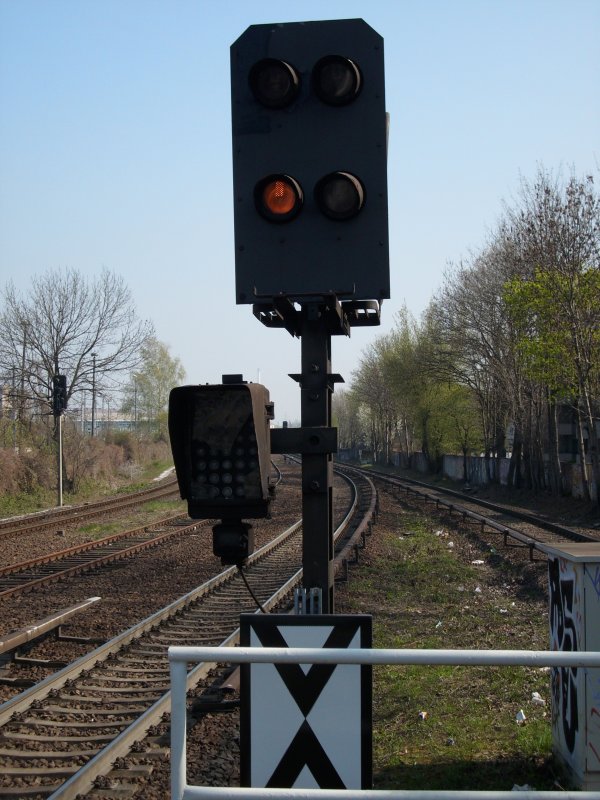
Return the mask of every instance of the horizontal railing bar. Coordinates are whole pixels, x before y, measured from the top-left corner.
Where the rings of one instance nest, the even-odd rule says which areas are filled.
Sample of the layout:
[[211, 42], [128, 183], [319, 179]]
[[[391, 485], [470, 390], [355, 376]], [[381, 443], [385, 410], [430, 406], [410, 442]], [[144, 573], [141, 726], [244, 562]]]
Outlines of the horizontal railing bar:
[[566, 651], [496, 650], [442, 649], [375, 649], [238, 647], [224, 654], [222, 647], [197, 647], [171, 646], [168, 651], [169, 659], [176, 662], [192, 662], [263, 663], [293, 663], [375, 665], [441, 665], [474, 666], [503, 665], [543, 667], [600, 667], [600, 652]]
[[180, 800], [269, 800], [274, 797], [280, 800], [347, 800], [351, 798], [360, 798], [360, 800], [510, 800], [569, 800], [598, 800], [599, 795], [598, 791], [520, 791], [515, 795], [513, 791], [457, 790], [338, 790], [316, 789], [280, 789], [186, 786]]
[[[600, 652], [577, 652], [513, 650], [392, 649], [290, 648], [236, 647], [224, 653], [222, 648], [171, 646], [168, 651], [170, 663], [172, 692], [171, 741], [171, 800], [272, 800], [345, 800], [349, 797], [359, 797], [363, 800], [463, 800], [507, 800], [516, 796], [513, 791], [477, 790], [380, 790], [282, 789], [194, 786], [186, 783], [186, 714], [185, 687], [186, 665], [194, 662], [261, 663], [321, 663], [364, 665], [397, 665], [516, 666], [589, 668], [600, 667]], [[517, 794], [524, 800], [580, 800], [598, 800], [600, 793], [596, 791], [539, 791], [528, 789]]]

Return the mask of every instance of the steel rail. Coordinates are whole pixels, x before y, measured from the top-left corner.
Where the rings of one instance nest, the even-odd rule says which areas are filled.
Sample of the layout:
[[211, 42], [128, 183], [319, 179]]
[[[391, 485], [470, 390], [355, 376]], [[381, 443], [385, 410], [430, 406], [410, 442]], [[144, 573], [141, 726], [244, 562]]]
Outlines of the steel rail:
[[[486, 509], [510, 516], [565, 537], [574, 541], [598, 541], [598, 538], [585, 534], [563, 525], [547, 520], [529, 512], [509, 507], [480, 498], [470, 496], [466, 499], [464, 493], [447, 487], [435, 486], [419, 480], [402, 476], [395, 476], [378, 470], [368, 470], [369, 474], [375, 475], [379, 478], [396, 480], [408, 484], [420, 487], [468, 502]], [[454, 506], [457, 510], [463, 508], [460, 506]]]
[[[143, 737], [151, 726], [158, 724], [165, 713], [170, 712], [171, 692], [170, 689], [150, 708], [138, 719], [133, 722], [122, 734], [94, 757], [51, 796], [48, 800], [76, 800], [77, 796], [91, 788], [98, 775], [106, 773], [117, 758], [125, 757], [129, 752], [133, 743]], [[302, 569], [300, 569], [262, 605], [267, 611], [277, 606], [302, 580]], [[339, 543], [356, 512], [358, 504], [358, 492], [354, 483], [347, 476], [342, 475], [352, 488], [352, 498], [349, 510], [334, 532], [334, 541]], [[206, 677], [214, 665], [206, 662], [197, 665], [187, 674], [186, 691], [193, 689], [200, 681]], [[239, 627], [219, 645], [219, 650], [239, 644]], [[374, 506], [374, 501], [369, 504], [369, 512]], [[228, 657], [223, 653], [222, 661], [227, 661]], [[372, 482], [368, 481], [373, 491], [375, 491]], [[301, 526], [301, 519], [296, 525]]]
[[[236, 585], [237, 569], [232, 566], [204, 584], [99, 648], [0, 707], [0, 725], [5, 726], [14, 718], [18, 729], [3, 729], [0, 756], [9, 757], [13, 763], [19, 758], [20, 740], [30, 738], [19, 733], [26, 721], [26, 714], [33, 714], [34, 722], [42, 715], [42, 726], [50, 726], [54, 733], [49, 741], [58, 741], [60, 736], [55, 732], [66, 724], [53, 721], [67, 714], [100, 719], [98, 723], [90, 723], [88, 727], [116, 728], [117, 733], [88, 736], [71, 739], [79, 757], [97, 756], [96, 765], [110, 765], [120, 753], [125, 753], [136, 739], [143, 738], [149, 727], [159, 721], [164, 709], [158, 702], [163, 693], [161, 682], [168, 688], [167, 645], [176, 642], [199, 640], [197, 636], [186, 634], [193, 622], [196, 601], [210, 595], [218, 602], [218, 590], [226, 584]], [[41, 785], [34, 779], [36, 793], [46, 797], [52, 792], [59, 792], [56, 797], [74, 797], [92, 786], [84, 777], [100, 767], [90, 766], [78, 779], [79, 771], [72, 775], [77, 788], [72, 790], [64, 784], [55, 785], [58, 779], [67, 777], [74, 769], [63, 765], [66, 753], [58, 751], [45, 756], [45, 751], [35, 750], [27, 753], [25, 761], [35, 758], [59, 760], [58, 768], [31, 769], [32, 776], [43, 774], [53, 781], [53, 785]], [[276, 557], [278, 549], [294, 539], [300, 527], [299, 521], [253, 555], [252, 565], [260, 565], [272, 552]], [[74, 694], [80, 706], [86, 706], [94, 693], [89, 681], [113, 700], [94, 700], [92, 709], [56, 708], [54, 697]], [[144, 656], [142, 668], [131, 668], [131, 659], [140, 659], [139, 650], [158, 653], [153, 663], [162, 665], [149, 670], [151, 655]], [[161, 634], [161, 626], [183, 625], [184, 635]], [[12, 771], [21, 782], [30, 771], [26, 763], [24, 768], [6, 767], [6, 774]], [[131, 676], [132, 688], [126, 689], [125, 678], [112, 677], [115, 671]], [[127, 733], [132, 714], [139, 718], [134, 727]], [[24, 785], [15, 790], [14, 797], [25, 795]], [[126, 646], [133, 648], [128, 660], [123, 651]], [[107, 738], [115, 743], [104, 753]], [[77, 724], [85, 731], [88, 724], [85, 720]], [[233, 642], [230, 631], [223, 643]], [[186, 613], [193, 618], [186, 629]], [[37, 734], [33, 737], [43, 742], [45, 736]], [[87, 747], [81, 752], [78, 742], [85, 743]], [[116, 720], [112, 724], [107, 721], [112, 715]], [[234, 597], [242, 593], [234, 588]], [[6, 748], [11, 741], [14, 749]], [[103, 679], [102, 674], [112, 676]], [[102, 686], [104, 680], [110, 686]], [[282, 591], [279, 586], [275, 595]], [[200, 670], [198, 680], [203, 676]]]
[[[173, 516], [144, 527], [122, 532], [94, 542], [89, 542], [0, 569], [0, 599], [27, 591], [89, 570], [98, 568], [159, 545], [170, 539], [195, 530], [206, 523], [202, 521], [195, 521], [166, 531], [148, 530], [154, 527], [158, 528], [187, 518], [187, 514]], [[75, 556], [77, 563], [60, 563]], [[36, 568], [46, 568], [43, 575], [37, 574]], [[98, 554], [97, 551], [109, 546], [109, 550]], [[110, 547], [120, 542], [124, 545], [121, 547]], [[139, 540], [128, 544], [133, 539]]]
[[[129, 752], [134, 742], [146, 736], [149, 728], [158, 724], [166, 713], [170, 713], [171, 699], [171, 691], [169, 690], [116, 738], [88, 762], [72, 777], [50, 796], [50, 800], [75, 800], [81, 794], [91, 789], [97, 776], [110, 770], [115, 759], [125, 757]], [[290, 579], [262, 604], [266, 611], [275, 608], [282, 599], [294, 589], [301, 579], [302, 570], [298, 570]], [[186, 691], [190, 691], [214, 669], [213, 663], [200, 663], [187, 674]], [[237, 645], [239, 641], [239, 627], [220, 644], [221, 662], [227, 661], [228, 657], [222, 650]]]
[[0, 539], [9, 538], [18, 534], [22, 535], [46, 529], [60, 524], [64, 525], [76, 524], [84, 520], [113, 511], [118, 511], [156, 499], [172, 495], [179, 492], [177, 480], [172, 480], [167, 483], [152, 487], [133, 493], [77, 506], [71, 506], [60, 509], [51, 509], [30, 515], [0, 519]]
[[[96, 649], [92, 653], [84, 655], [60, 671], [15, 697], [0, 705], [0, 726], [4, 725], [13, 714], [19, 714], [28, 708], [34, 700], [44, 699], [52, 689], [62, 687], [66, 682], [74, 679], [87, 669], [103, 661], [122, 647], [154, 628], [160, 623], [170, 618], [187, 606], [215, 589], [235, 575], [237, 567], [229, 567], [190, 592], [136, 624]], [[274, 539], [255, 552], [249, 559], [249, 564], [253, 564], [263, 558], [301, 527], [301, 519]]]
[[[447, 510], [451, 514], [455, 512], [462, 515], [463, 519], [473, 520], [480, 525], [482, 532], [486, 527], [504, 535], [504, 545], [508, 545], [508, 539], [512, 539], [529, 549], [529, 556], [532, 561], [534, 551], [543, 552], [545, 557], [548, 543], [520, 531], [510, 526], [432, 493], [446, 494], [465, 500], [464, 496], [453, 490], [439, 487], [387, 473], [370, 470], [364, 470], [359, 467], [344, 465], [345, 469], [368, 474], [385, 483], [421, 498]], [[478, 499], [469, 497], [466, 502], [487, 508], [496, 512], [519, 519], [537, 527], [576, 542], [595, 543], [599, 542], [600, 538], [582, 533], [535, 516], [526, 512], [521, 512], [501, 505]]]
[[59, 628], [76, 614], [102, 599], [98, 596], [94, 596], [54, 613], [35, 623], [22, 628], [0, 636], [0, 665], [2, 661], [2, 656], [13, 652], [23, 645], [31, 642], [46, 635], [46, 634]]
[[177, 514], [150, 524], [127, 530], [98, 539], [88, 541], [82, 544], [75, 545], [24, 561], [0, 567], [0, 578], [6, 575], [36, 566], [45, 564], [70, 555], [81, 553], [109, 545], [126, 537], [136, 536], [145, 532], [150, 528], [168, 524], [179, 519], [187, 518], [187, 514]]
[[[359, 541], [361, 541], [364, 548], [365, 542], [365, 536], [371, 532], [373, 522], [377, 514], [378, 500], [377, 492], [371, 479], [365, 475], [360, 476], [366, 483], [369, 490], [369, 503], [367, 508], [352, 532], [346, 537], [344, 542], [341, 546], [337, 559], [342, 565], [345, 571], [346, 577], [348, 572], [348, 560], [351, 552], [354, 552], [354, 562], [358, 561]], [[359, 492], [355, 485], [356, 498], [355, 505], [358, 503]], [[337, 469], [338, 474], [344, 474]]]
[[[12, 718], [23, 719], [29, 708], [73, 684], [85, 672], [87, 677], [95, 665], [103, 663], [128, 643], [135, 647], [136, 640], [149, 631], [157, 629], [162, 620], [182, 619], [182, 610], [203, 595], [208, 594], [235, 577], [236, 567], [231, 567], [166, 608], [156, 613], [91, 653], [0, 707], [0, 725], [5, 725]], [[129, 752], [132, 742], [142, 738], [151, 726], [156, 724], [169, 707], [169, 694], [167, 691], [139, 716], [137, 720], [126, 726], [110, 744], [103, 747], [86, 765], [53, 791], [52, 798], [73, 798], [90, 788], [96, 776], [105, 772], [117, 758]], [[267, 553], [274, 551], [288, 538], [298, 531], [301, 525], [301, 520], [256, 553], [249, 560], [251, 565], [264, 559]], [[283, 586], [273, 592], [267, 603], [276, 603], [296, 585], [301, 581], [302, 570], [298, 568]], [[197, 672], [190, 676], [190, 685], [199, 682], [207, 671], [200, 666]], [[229, 634], [221, 644], [224, 648], [236, 642], [237, 631]], [[347, 516], [336, 532], [336, 542], [341, 535], [348, 521]], [[49, 792], [38, 785], [36, 790], [47, 796]], [[164, 647], [165, 668], [168, 675], [168, 665], [166, 659], [166, 645], [160, 645]], [[46, 751], [35, 751], [35, 756], [43, 758]], [[180, 638], [175, 637], [169, 644], [183, 643]], [[83, 683], [80, 693], [85, 694], [88, 690]], [[160, 682], [161, 677], [147, 679]], [[4, 743], [9, 740], [4, 731]]]

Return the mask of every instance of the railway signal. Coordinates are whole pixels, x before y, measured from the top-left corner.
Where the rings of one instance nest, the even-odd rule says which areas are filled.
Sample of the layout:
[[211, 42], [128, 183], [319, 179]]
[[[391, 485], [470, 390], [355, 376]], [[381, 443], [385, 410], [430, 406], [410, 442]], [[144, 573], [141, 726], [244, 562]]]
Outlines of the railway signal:
[[342, 301], [379, 300], [390, 297], [387, 213], [387, 126], [385, 108], [383, 39], [361, 19], [314, 22], [253, 25], [231, 46], [232, 123], [237, 303], [265, 303], [284, 297], [296, 302], [332, 294]]
[[66, 376], [62, 374], [55, 374], [52, 379], [52, 414], [57, 417], [62, 415], [67, 408], [67, 383]]
[[272, 493], [269, 486], [270, 456], [270, 421], [273, 417], [273, 406], [270, 402], [268, 390], [263, 385], [245, 383], [239, 375], [225, 376], [222, 384], [177, 387], [171, 391], [169, 401], [169, 429], [176, 472], [182, 498], [187, 500], [189, 516], [194, 519], [218, 519], [222, 522], [213, 528], [213, 552], [226, 563], [242, 563], [253, 550], [252, 526], [242, 519], [267, 517]]

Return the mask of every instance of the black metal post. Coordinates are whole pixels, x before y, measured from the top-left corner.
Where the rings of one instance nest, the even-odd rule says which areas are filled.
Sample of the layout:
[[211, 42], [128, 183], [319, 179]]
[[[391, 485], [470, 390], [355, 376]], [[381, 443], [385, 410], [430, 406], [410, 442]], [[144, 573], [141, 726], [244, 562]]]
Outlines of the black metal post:
[[96, 400], [96, 360], [97, 354], [92, 352], [93, 367], [92, 365], [92, 399], [91, 432], [91, 436], [95, 436], [95, 422]]
[[57, 503], [58, 507], [63, 507], [63, 452], [62, 454], [63, 444], [62, 414], [58, 414], [55, 418], [57, 429], [57, 472], [58, 476], [57, 495]]
[[[303, 564], [303, 585], [306, 590], [317, 588], [321, 590], [321, 613], [334, 613], [333, 536], [333, 465], [331, 453], [305, 454], [302, 460]], [[301, 424], [303, 429], [310, 428], [331, 427], [331, 336], [328, 330], [322, 307], [316, 304], [304, 304], [301, 340]]]

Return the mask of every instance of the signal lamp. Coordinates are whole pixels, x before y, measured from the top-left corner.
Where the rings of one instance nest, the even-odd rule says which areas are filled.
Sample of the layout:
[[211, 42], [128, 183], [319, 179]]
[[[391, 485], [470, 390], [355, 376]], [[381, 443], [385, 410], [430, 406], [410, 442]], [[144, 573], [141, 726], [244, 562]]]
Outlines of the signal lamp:
[[312, 77], [314, 91], [321, 101], [329, 105], [340, 106], [349, 104], [359, 95], [362, 83], [360, 70], [356, 64], [348, 58], [337, 55], [328, 55], [318, 61], [313, 70]]
[[315, 186], [315, 199], [320, 209], [328, 218], [336, 220], [347, 220], [357, 215], [364, 206], [365, 198], [365, 191], [363, 185], [357, 177], [347, 172], [335, 172], [324, 176]]
[[213, 527], [213, 554], [221, 559], [223, 564], [236, 564], [241, 566], [254, 550], [254, 535], [252, 526], [248, 523], [236, 521], [218, 524]]
[[299, 92], [300, 80], [297, 71], [287, 62], [275, 59], [264, 59], [254, 64], [249, 73], [249, 82], [251, 90], [257, 101], [268, 108], [281, 109], [291, 104]]
[[280, 174], [267, 176], [257, 183], [254, 192], [255, 203], [258, 211], [265, 219], [275, 222], [286, 222], [294, 218], [302, 208], [303, 202], [303, 192], [298, 182], [288, 175]]
[[53, 388], [52, 389], [52, 398], [53, 416], [61, 416], [67, 408], [67, 380], [65, 375], [59, 374], [55, 374], [52, 379]]
[[172, 389], [169, 400], [169, 430], [174, 461], [182, 498], [187, 500], [189, 516], [194, 519], [220, 519], [232, 523], [245, 517], [256, 518], [267, 516], [269, 507], [270, 436], [269, 421], [273, 415], [268, 392], [263, 385], [237, 382], [229, 384], [185, 386]]

